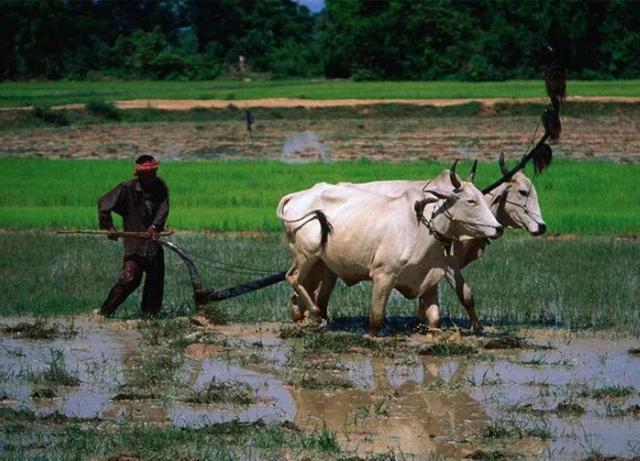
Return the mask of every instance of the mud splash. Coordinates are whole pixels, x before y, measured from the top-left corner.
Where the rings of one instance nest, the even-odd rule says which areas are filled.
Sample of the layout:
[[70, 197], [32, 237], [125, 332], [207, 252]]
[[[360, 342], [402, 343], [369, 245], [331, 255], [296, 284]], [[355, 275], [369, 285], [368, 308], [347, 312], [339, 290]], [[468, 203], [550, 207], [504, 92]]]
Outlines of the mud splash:
[[[195, 404], [168, 395], [120, 400], [117, 393], [126, 380], [125, 368], [140, 339], [137, 331], [108, 324], [92, 325], [89, 321], [79, 323], [76, 338], [31, 341], [8, 334], [0, 335], [0, 405], [30, 410], [43, 415], [55, 413], [78, 418], [122, 419], [183, 427], [198, 427], [236, 420], [243, 422], [291, 422], [308, 431], [330, 429], [343, 449], [361, 456], [390, 452], [416, 455], [416, 459], [436, 455], [460, 459], [491, 447], [506, 455], [518, 453], [527, 458], [580, 458], [596, 453], [606, 456], [638, 456], [640, 423], [636, 409], [640, 406], [640, 357], [628, 352], [639, 347], [636, 340], [603, 335], [572, 335], [549, 330], [530, 334], [528, 342], [548, 349], [493, 350], [462, 357], [439, 357], [419, 355], [415, 346], [425, 345], [426, 337], [415, 335], [406, 339], [407, 349], [390, 353], [363, 349], [353, 353], [312, 358], [316, 374], [336, 372], [352, 385], [348, 389], [308, 388], [289, 382], [290, 365], [295, 358], [297, 343], [277, 338], [277, 325], [215, 327], [216, 344], [193, 344], [187, 348], [184, 364], [177, 375], [175, 387], [199, 391], [213, 382], [248, 388], [255, 398], [248, 404], [215, 403]], [[79, 387], [57, 387], [52, 394], [38, 392], [30, 377], [48, 368], [52, 350], [62, 351], [68, 372], [80, 380]], [[478, 347], [479, 339], [463, 337], [459, 341]], [[512, 428], [501, 435], [499, 428]], [[322, 361], [333, 364], [323, 368]]]

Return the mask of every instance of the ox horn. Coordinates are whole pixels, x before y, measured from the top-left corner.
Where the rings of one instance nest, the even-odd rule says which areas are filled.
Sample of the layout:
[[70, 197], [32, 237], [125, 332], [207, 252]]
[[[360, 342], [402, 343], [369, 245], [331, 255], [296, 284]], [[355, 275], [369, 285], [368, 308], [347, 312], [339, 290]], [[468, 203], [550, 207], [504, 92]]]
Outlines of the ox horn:
[[505, 163], [504, 154], [502, 151], [501, 153], [498, 160], [498, 161], [501, 172], [503, 175], [507, 175], [509, 174], [509, 170]]
[[456, 159], [450, 169], [450, 180], [454, 188], [455, 189], [459, 189], [462, 185], [457, 176], [455, 172], [456, 166], [458, 162], [458, 159]]
[[468, 181], [472, 183], [474, 182], [477, 168], [478, 161], [476, 158], [473, 163], [468, 177]]

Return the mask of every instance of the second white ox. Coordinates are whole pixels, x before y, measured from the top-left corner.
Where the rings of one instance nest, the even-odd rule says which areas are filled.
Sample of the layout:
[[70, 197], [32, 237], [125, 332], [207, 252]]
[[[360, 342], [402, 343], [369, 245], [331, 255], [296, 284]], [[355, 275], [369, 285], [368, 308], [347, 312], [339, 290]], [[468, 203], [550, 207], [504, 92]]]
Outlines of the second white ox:
[[[527, 230], [533, 236], [543, 235], [547, 229], [543, 219], [535, 186], [523, 172], [519, 171], [513, 174], [508, 170], [502, 153], [499, 158], [499, 164], [502, 175], [511, 178], [487, 193], [484, 198], [498, 222], [506, 228]], [[475, 311], [475, 304], [471, 289], [459, 271], [478, 258], [485, 252], [487, 241], [483, 238], [461, 241], [453, 242], [452, 256], [455, 261], [455, 266], [445, 272], [446, 279], [456, 292], [460, 301], [467, 310], [471, 326], [475, 331], [482, 327]], [[339, 185], [350, 185], [362, 190], [393, 196], [401, 195], [406, 190], [416, 188], [424, 188], [427, 184], [432, 183], [441, 189], [454, 190], [448, 175], [443, 174], [429, 181], [398, 180], [363, 183], [339, 183]], [[430, 288], [422, 294], [418, 315], [421, 321], [427, 320], [430, 327], [439, 327], [438, 285]], [[475, 161], [468, 181], [473, 181], [477, 164]]]
[[478, 238], [495, 238], [501, 235], [503, 228], [494, 217], [479, 190], [471, 182], [459, 181], [452, 167], [449, 178], [454, 189], [441, 188], [435, 181], [425, 189], [411, 188], [396, 196], [379, 194], [348, 185], [317, 184], [311, 189], [286, 195], [278, 204], [277, 215], [284, 223], [294, 263], [285, 276], [295, 292], [291, 318], [295, 321], [310, 315], [317, 319], [325, 317], [328, 299], [337, 276], [351, 286], [363, 280], [372, 280], [373, 286], [370, 319], [371, 334], [375, 336], [383, 325], [385, 307], [392, 289], [396, 289], [409, 299], [420, 297], [438, 283], [448, 270], [456, 266], [452, 255], [444, 251], [440, 240], [457, 241]]

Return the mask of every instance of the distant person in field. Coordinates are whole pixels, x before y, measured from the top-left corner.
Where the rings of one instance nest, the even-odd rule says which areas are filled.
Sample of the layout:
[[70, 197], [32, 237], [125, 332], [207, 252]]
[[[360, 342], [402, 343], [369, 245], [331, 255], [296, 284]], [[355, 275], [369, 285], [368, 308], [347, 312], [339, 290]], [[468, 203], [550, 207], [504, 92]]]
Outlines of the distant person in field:
[[123, 217], [124, 232], [145, 232], [149, 238], [124, 238], [124, 259], [119, 278], [110, 291], [99, 312], [104, 317], [112, 316], [118, 307], [140, 284], [144, 271], [146, 275], [141, 306], [143, 316], [150, 317], [157, 315], [161, 309], [162, 304], [165, 270], [163, 249], [158, 240], [169, 213], [169, 196], [167, 184], [156, 175], [159, 163], [152, 155], [141, 155], [136, 159], [134, 172], [135, 178], [121, 183], [98, 200], [98, 216], [100, 228], [108, 231], [107, 238], [116, 241], [118, 237], [110, 214], [114, 212]]

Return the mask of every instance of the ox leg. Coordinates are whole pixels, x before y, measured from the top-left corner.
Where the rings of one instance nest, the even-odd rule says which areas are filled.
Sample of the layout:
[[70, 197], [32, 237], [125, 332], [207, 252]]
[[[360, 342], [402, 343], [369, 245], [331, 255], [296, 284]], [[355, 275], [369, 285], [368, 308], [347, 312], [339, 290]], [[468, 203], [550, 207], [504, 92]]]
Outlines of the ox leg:
[[304, 319], [304, 315], [306, 311], [302, 302], [298, 294], [294, 292], [294, 293], [291, 297], [291, 316], [293, 322], [299, 322]]
[[419, 299], [418, 318], [421, 323], [428, 322], [429, 329], [439, 329], [439, 320], [440, 322], [438, 299], [438, 285], [437, 284], [428, 289]]
[[328, 319], [327, 309], [330, 297], [333, 289], [337, 280], [337, 276], [327, 268], [324, 262], [320, 261], [323, 267], [318, 267], [318, 275], [320, 279], [319, 288], [317, 288], [316, 298], [317, 304], [320, 310], [323, 319]]
[[446, 279], [456, 292], [460, 301], [466, 309], [470, 322], [471, 327], [474, 332], [480, 332], [483, 330], [475, 311], [475, 303], [471, 289], [464, 279], [460, 270], [458, 269], [450, 269], [446, 271]]
[[379, 273], [372, 276], [373, 284], [373, 289], [372, 302], [370, 316], [370, 327], [372, 336], [377, 336], [384, 324], [385, 310], [386, 305], [395, 281], [396, 277], [390, 274], [384, 273]]
[[[330, 271], [322, 260], [318, 260], [302, 283], [303, 287], [316, 303], [320, 310], [320, 314], [323, 319], [327, 319], [327, 308], [330, 296], [337, 279], [336, 275]], [[292, 321], [302, 321], [307, 311], [304, 303], [298, 294], [294, 293], [291, 298]]]
[[[320, 318], [320, 310], [308, 292], [304, 285], [306, 279], [313, 266], [315, 261], [311, 261], [307, 258], [302, 256], [297, 258], [293, 265], [286, 274], [286, 279], [293, 288], [296, 294], [292, 297], [292, 320], [297, 321], [302, 319], [307, 308], [316, 319]], [[301, 307], [304, 303], [304, 309]]]

